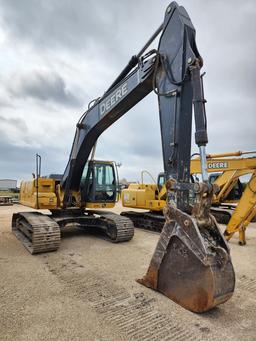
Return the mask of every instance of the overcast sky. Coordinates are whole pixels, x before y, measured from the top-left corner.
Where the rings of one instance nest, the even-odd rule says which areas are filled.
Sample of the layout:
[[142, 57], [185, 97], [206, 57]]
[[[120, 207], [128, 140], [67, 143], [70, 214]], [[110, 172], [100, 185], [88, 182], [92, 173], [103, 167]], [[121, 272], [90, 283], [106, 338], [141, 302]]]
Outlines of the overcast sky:
[[[34, 168], [34, 153], [41, 153], [43, 161], [43, 173], [63, 173], [68, 159], [77, 121], [87, 107], [89, 101], [102, 95], [131, 57], [139, 51], [149, 37], [162, 22], [164, 13], [169, 1], [131, 0], [0, 0], [0, 43], [1, 47], [0, 64], [0, 178], [29, 178]], [[180, 4], [186, 8], [197, 31], [197, 46], [204, 60], [204, 70], [207, 74], [204, 78], [209, 140], [207, 152], [220, 152], [256, 149], [256, 140], [254, 131], [256, 123], [256, 71], [256, 0], [250, 0], [183, 0]], [[163, 169], [162, 161], [157, 101], [156, 95], [151, 94], [136, 106], [103, 134], [98, 141], [97, 158], [115, 160], [122, 163], [119, 176], [132, 180], [140, 179], [140, 169], [147, 169], [155, 175]]]

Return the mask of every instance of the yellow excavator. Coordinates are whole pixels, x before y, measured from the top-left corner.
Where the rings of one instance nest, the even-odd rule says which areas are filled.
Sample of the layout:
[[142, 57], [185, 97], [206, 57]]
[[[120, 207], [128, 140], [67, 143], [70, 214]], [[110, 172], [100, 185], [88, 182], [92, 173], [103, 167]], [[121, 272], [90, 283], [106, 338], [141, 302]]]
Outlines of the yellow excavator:
[[[238, 152], [208, 155], [208, 172], [214, 173], [210, 177], [210, 181], [218, 186], [218, 191], [213, 198], [213, 206], [212, 211], [216, 218], [227, 224], [224, 234], [227, 240], [229, 240], [235, 232], [239, 232], [239, 245], [246, 245], [245, 230], [248, 225], [256, 215], [256, 151], [247, 152], [237, 151]], [[200, 158], [192, 159], [193, 167], [191, 167], [193, 174], [200, 173]], [[240, 179], [242, 177], [247, 178], [247, 183], [242, 183]], [[244, 155], [255, 155], [250, 157], [239, 157]], [[227, 210], [227, 208], [232, 208], [232, 210]], [[235, 206], [231, 206], [231, 204], [235, 204]]]
[[[255, 155], [256, 151], [248, 152], [237, 151], [237, 152], [207, 155], [207, 169], [210, 174], [209, 181], [217, 187], [213, 196], [211, 212], [219, 222], [227, 224], [224, 234], [228, 241], [234, 233], [239, 232], [239, 245], [246, 245], [245, 230], [248, 225], [256, 215], [256, 156], [240, 157], [246, 155]], [[121, 195], [123, 207], [140, 208], [149, 212], [137, 212], [133, 211], [123, 212], [122, 215], [130, 218], [134, 223], [135, 227], [140, 227], [160, 232], [164, 224], [164, 217], [162, 213], [166, 203], [166, 196], [165, 177], [164, 173], [159, 173], [157, 183], [147, 171], [142, 171], [142, 180], [140, 184], [130, 184], [128, 188], [123, 190]], [[191, 159], [190, 169], [191, 175], [195, 176], [201, 173], [201, 168], [200, 157]], [[146, 184], [143, 180], [143, 176], [146, 172], [153, 180], [154, 184]], [[243, 185], [239, 178], [242, 176], [248, 176], [247, 183]]]
[[[115, 164], [109, 161], [97, 161], [91, 156], [98, 137], [109, 127], [152, 91], [156, 93], [158, 99], [162, 141], [164, 168], [166, 177], [167, 203], [165, 214], [166, 221], [155, 250], [146, 275], [137, 282], [162, 293], [185, 308], [194, 312], [204, 312], [228, 300], [233, 294], [235, 283], [235, 276], [228, 246], [210, 210], [214, 187], [209, 181], [206, 166], [206, 145], [208, 141], [206, 123], [205, 103], [201, 73], [203, 62], [196, 45], [194, 27], [186, 10], [173, 1], [165, 11], [164, 21], [137, 55], [132, 58], [103, 96], [89, 103], [88, 109], [79, 119], [68, 163], [64, 172], [60, 177], [56, 175], [45, 177], [41, 176], [40, 157], [37, 157], [37, 171], [33, 181], [21, 183], [21, 203], [34, 208], [51, 210], [43, 213], [36, 211], [15, 213], [12, 221], [13, 231], [31, 253], [36, 253], [57, 250], [60, 244], [60, 230], [71, 223], [81, 227], [99, 229], [113, 242], [129, 241], [133, 236], [134, 227], [130, 219], [109, 211], [97, 210], [97, 208], [109, 208], [115, 205], [118, 184]], [[192, 113], [193, 107], [196, 127], [195, 138], [201, 158], [202, 183], [190, 184], [190, 164]], [[146, 52], [153, 41], [160, 34], [158, 48]], [[195, 196], [193, 206], [189, 205], [189, 192], [193, 192]]]

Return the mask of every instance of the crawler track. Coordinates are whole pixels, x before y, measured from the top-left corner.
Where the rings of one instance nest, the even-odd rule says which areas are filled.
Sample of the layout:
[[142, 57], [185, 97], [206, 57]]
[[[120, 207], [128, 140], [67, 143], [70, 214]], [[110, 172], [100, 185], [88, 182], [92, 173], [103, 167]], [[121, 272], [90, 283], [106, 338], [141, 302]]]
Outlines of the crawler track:
[[128, 241], [132, 239], [134, 235], [134, 225], [131, 219], [128, 218], [120, 215], [109, 212], [103, 212], [97, 211], [99, 212], [95, 212], [100, 215], [100, 219], [103, 220], [106, 224], [106, 233], [112, 242], [116, 243]]
[[165, 219], [163, 215], [151, 213], [152, 212], [141, 212], [125, 211], [127, 212], [122, 212], [121, 215], [122, 216], [129, 218], [133, 223], [135, 228], [140, 228], [156, 232], [161, 232], [165, 222]]
[[[165, 222], [165, 219], [163, 215], [150, 212], [141, 212], [129, 211], [125, 211], [121, 213], [122, 214], [120, 215], [128, 218], [133, 222], [134, 226], [134, 227], [161, 233], [162, 230]], [[223, 224], [228, 224], [229, 221], [232, 215], [232, 211], [230, 212], [226, 210], [216, 208], [212, 208], [211, 211], [218, 223]]]
[[13, 215], [12, 224], [12, 231], [27, 249], [32, 254], [48, 252], [57, 250], [60, 244], [60, 229], [65, 228], [66, 225], [73, 224], [84, 227], [97, 228], [104, 232], [104, 233], [110, 241], [116, 243], [129, 241], [133, 238], [134, 232], [134, 225], [130, 219], [110, 212], [100, 211], [90, 211], [90, 214], [85, 214], [81, 213], [76, 215], [67, 215], [68, 211], [64, 212], [66, 215], [61, 214], [57, 216], [52, 215], [52, 216], [45, 215], [38, 212], [33, 212], [17, 213]]
[[52, 219], [48, 216], [42, 214], [38, 212], [26, 212], [22, 213], [18, 213], [13, 215], [12, 222], [12, 231], [27, 249], [31, 254], [41, 253], [45, 252], [54, 251], [58, 249], [60, 244], [60, 229], [58, 224]]

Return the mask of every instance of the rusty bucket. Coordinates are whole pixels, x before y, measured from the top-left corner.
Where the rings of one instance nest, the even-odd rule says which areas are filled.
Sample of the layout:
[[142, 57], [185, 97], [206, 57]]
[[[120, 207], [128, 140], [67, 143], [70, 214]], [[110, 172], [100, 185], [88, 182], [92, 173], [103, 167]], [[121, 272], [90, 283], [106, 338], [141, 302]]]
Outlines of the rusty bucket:
[[137, 281], [146, 286], [162, 293], [183, 307], [193, 312], [199, 313], [207, 311], [231, 298], [234, 291], [235, 283], [235, 276], [233, 266], [231, 261], [229, 248], [213, 216], [208, 215], [208, 221], [202, 219], [198, 219], [198, 215], [194, 214], [190, 215], [183, 212], [176, 208], [170, 206], [165, 209], [166, 222], [152, 258], [146, 275]]

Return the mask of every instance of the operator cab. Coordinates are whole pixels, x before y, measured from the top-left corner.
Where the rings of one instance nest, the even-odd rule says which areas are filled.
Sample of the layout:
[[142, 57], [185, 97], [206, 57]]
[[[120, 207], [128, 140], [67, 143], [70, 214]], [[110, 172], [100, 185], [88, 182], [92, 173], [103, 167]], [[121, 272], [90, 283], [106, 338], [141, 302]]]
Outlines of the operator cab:
[[118, 183], [114, 164], [115, 163], [111, 162], [91, 160], [86, 163], [82, 177], [80, 186], [82, 202], [99, 203], [112, 203], [116, 202]]
[[165, 176], [164, 172], [160, 172], [162, 173], [159, 173], [157, 180], [158, 191], [160, 192], [163, 186], [164, 184], [165, 186]]

